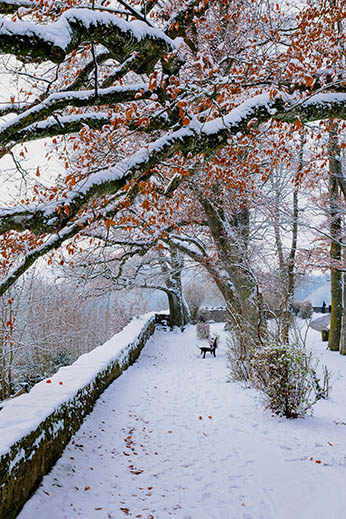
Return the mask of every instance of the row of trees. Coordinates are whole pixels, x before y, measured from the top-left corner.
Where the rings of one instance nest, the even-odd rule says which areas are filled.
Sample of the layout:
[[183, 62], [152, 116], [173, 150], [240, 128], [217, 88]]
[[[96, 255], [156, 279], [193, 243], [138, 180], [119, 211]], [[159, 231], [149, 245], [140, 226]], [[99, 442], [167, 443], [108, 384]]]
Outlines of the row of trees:
[[4, 400], [17, 393], [28, 389], [43, 378], [50, 376], [57, 371], [60, 366], [71, 364], [81, 355], [103, 343], [124, 327], [132, 316], [146, 312], [147, 303], [144, 299], [140, 299], [135, 292], [130, 295], [122, 292], [91, 294], [85, 293], [82, 298], [78, 288], [66, 280], [47, 278], [33, 271], [11, 289], [10, 293], [0, 299], [1, 318], [0, 323], [1, 334], [0, 353], [0, 400]]
[[[11, 200], [0, 210], [1, 254], [0, 294], [5, 294], [39, 258], [45, 257], [48, 264], [74, 262], [76, 275], [85, 280], [98, 276], [129, 289], [135, 276], [140, 286], [156, 286], [150, 278], [154, 272], [161, 276], [160, 288], [168, 294], [172, 323], [183, 326], [190, 318], [182, 293], [181, 271], [186, 259], [208, 272], [230, 309], [231, 326], [244, 353], [251, 345], [262, 344], [267, 336], [265, 296], [269, 278], [277, 277], [276, 311], [280, 341], [288, 341], [291, 318], [290, 310], [297, 273], [316, 266], [332, 270], [331, 350], [340, 348], [343, 255], [344, 173], [343, 158], [346, 109], [345, 42], [345, 12], [343, 0], [316, 0], [283, 5], [265, 0], [193, 0], [155, 1], [111, 0], [107, 3], [11, 1], [0, 1], [0, 40], [1, 68], [8, 81], [8, 96], [0, 106], [0, 153], [3, 158], [2, 181], [11, 185]], [[303, 218], [311, 226], [299, 241], [298, 228]], [[155, 266], [149, 269], [133, 258], [155, 258]], [[316, 221], [306, 214], [312, 207], [326, 215]], [[33, 141], [42, 141], [45, 147], [36, 160]], [[304, 246], [317, 227], [316, 244]], [[57, 157], [61, 166], [49, 167]]]

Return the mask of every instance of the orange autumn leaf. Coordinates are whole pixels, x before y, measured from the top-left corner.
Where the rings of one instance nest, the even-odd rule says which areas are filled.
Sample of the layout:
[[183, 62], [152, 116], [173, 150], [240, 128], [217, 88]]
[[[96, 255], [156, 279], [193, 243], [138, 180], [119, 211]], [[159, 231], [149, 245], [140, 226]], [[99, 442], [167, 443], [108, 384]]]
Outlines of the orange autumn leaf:
[[313, 77], [311, 76], [305, 76], [304, 80], [307, 87], [311, 87], [314, 83], [315, 81]]
[[302, 123], [301, 123], [300, 119], [297, 119], [294, 124], [293, 128], [295, 129], [293, 130], [297, 130], [302, 127]]

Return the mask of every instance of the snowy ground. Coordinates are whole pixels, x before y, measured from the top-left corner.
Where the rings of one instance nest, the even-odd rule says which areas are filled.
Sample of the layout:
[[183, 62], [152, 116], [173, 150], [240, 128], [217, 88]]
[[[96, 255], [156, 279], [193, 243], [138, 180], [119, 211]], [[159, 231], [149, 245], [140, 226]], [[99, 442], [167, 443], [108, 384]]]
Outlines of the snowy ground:
[[[310, 329], [309, 342], [333, 371], [333, 389], [329, 401], [319, 401], [314, 408], [314, 415], [305, 419], [291, 420], [275, 417], [261, 407], [253, 390], [241, 388], [238, 384], [228, 382], [227, 361], [223, 342], [216, 358], [201, 359], [197, 350], [194, 327], [189, 327], [184, 334], [159, 331], [148, 343], [139, 360], [102, 395], [92, 413], [67, 447], [63, 456], [19, 515], [18, 519], [112, 518], [197, 519], [341, 519], [346, 517], [346, 359], [335, 353], [325, 351], [325, 343], [320, 343], [320, 333]], [[212, 328], [220, 332], [223, 325], [215, 324]]]

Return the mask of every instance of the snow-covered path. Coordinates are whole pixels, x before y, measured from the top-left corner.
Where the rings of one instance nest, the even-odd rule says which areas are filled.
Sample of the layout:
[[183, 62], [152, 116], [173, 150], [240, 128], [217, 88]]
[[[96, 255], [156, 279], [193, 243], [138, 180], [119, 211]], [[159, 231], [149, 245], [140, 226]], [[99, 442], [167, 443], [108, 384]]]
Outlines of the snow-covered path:
[[[158, 331], [145, 348], [138, 362], [130, 368], [102, 395], [91, 414], [65, 450], [64, 454], [19, 515], [17, 519], [33, 519], [114, 518], [130, 517], [164, 519], [173, 517], [183, 519], [336, 519], [346, 518], [346, 419], [345, 388], [346, 360], [338, 355], [331, 360], [344, 369], [334, 372], [336, 397], [316, 404], [314, 416], [301, 420], [287, 420], [272, 416], [259, 405], [252, 390], [245, 390], [235, 383], [227, 383], [227, 361], [223, 342], [216, 358], [201, 359], [198, 354], [194, 327], [188, 327], [184, 334]], [[319, 344], [319, 334], [312, 330], [312, 340]], [[222, 325], [215, 324], [212, 328], [220, 332]]]

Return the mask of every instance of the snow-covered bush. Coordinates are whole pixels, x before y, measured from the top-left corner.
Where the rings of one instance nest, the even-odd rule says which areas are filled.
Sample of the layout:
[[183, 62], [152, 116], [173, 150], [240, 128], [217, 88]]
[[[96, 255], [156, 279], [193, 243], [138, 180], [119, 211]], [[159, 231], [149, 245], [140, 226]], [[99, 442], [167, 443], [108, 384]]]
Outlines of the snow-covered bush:
[[309, 301], [303, 301], [301, 304], [298, 316], [303, 319], [310, 319], [312, 316], [313, 312], [312, 303]]
[[294, 314], [303, 319], [308, 319], [312, 317], [313, 312], [312, 303], [309, 301], [294, 301], [292, 304], [292, 310]]
[[306, 351], [304, 346], [299, 344], [281, 344], [277, 342], [266, 345], [251, 354], [251, 380], [255, 387], [261, 391], [267, 406], [276, 414], [290, 418], [303, 417], [323, 395], [323, 390], [320, 385], [315, 369], [316, 365], [310, 353]]

